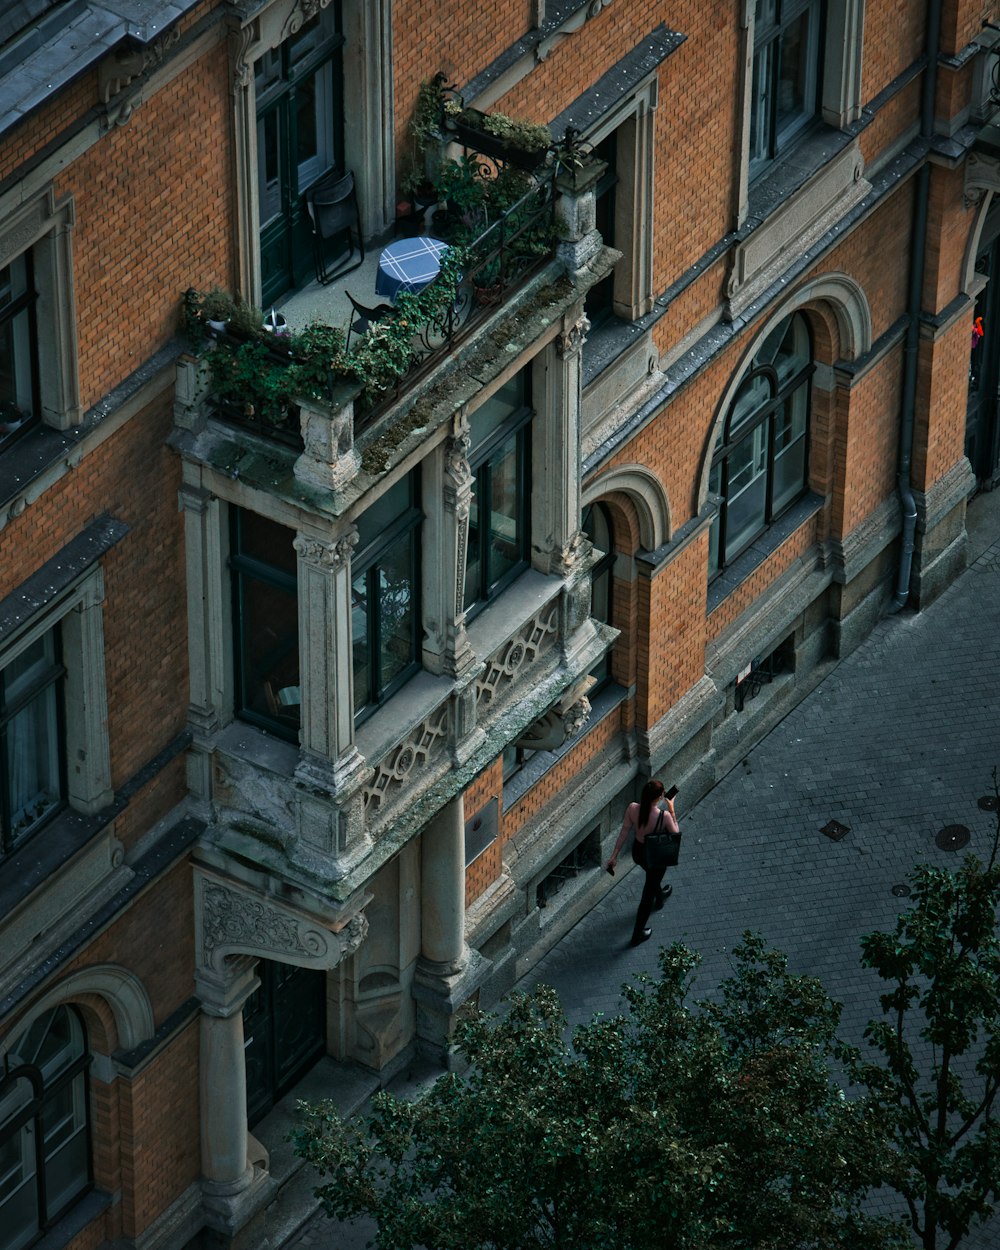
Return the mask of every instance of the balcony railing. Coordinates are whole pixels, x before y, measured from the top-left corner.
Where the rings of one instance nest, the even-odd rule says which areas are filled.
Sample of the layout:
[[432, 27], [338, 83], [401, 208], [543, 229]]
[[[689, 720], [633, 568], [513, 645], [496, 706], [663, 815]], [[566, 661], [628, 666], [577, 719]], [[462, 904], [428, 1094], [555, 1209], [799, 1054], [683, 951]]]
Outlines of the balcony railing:
[[[457, 220], [439, 277], [420, 292], [399, 294], [392, 312], [346, 344], [340, 329], [315, 323], [302, 334], [286, 339], [265, 331], [217, 329], [210, 332], [213, 343], [210, 359], [214, 408], [223, 419], [297, 448], [303, 447], [296, 395], [327, 403], [336, 388], [349, 381], [362, 387], [355, 405], [355, 430], [369, 425], [470, 336], [551, 258], [558, 240], [554, 170], [548, 168], [536, 176], [529, 191], [482, 229]], [[192, 334], [204, 336], [205, 317], [200, 310], [198, 293], [190, 291], [186, 300]]]

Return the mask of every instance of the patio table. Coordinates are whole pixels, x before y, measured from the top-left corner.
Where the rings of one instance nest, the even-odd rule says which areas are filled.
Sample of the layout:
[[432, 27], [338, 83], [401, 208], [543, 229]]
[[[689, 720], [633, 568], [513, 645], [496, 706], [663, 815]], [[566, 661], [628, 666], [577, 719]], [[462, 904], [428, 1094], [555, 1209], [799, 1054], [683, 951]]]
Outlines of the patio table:
[[429, 236], [418, 236], [396, 240], [385, 247], [380, 254], [375, 285], [376, 294], [393, 300], [400, 291], [418, 292], [428, 285], [440, 273], [440, 260], [447, 248], [447, 244]]

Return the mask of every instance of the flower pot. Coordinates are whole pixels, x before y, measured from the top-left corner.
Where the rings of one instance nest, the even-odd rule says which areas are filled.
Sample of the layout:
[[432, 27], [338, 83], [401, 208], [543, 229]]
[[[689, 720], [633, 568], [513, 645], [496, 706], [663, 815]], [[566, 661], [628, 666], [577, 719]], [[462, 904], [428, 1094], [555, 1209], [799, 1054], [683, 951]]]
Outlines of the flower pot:
[[546, 149], [527, 149], [518, 147], [482, 128], [478, 121], [486, 115], [472, 108], [465, 110], [463, 115], [456, 116], [453, 120], [453, 131], [456, 139], [469, 149], [503, 163], [509, 163], [528, 172], [536, 170], [546, 159]]

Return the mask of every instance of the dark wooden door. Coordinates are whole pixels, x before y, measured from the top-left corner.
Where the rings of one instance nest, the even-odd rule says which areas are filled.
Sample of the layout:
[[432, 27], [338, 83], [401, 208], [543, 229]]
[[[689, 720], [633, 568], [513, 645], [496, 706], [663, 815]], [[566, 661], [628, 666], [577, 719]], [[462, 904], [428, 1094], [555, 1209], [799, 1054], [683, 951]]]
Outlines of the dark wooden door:
[[244, 1006], [244, 1042], [246, 1066], [248, 1121], [251, 1126], [260, 1120], [325, 1051], [326, 994], [324, 972], [261, 960], [257, 968], [261, 984]]

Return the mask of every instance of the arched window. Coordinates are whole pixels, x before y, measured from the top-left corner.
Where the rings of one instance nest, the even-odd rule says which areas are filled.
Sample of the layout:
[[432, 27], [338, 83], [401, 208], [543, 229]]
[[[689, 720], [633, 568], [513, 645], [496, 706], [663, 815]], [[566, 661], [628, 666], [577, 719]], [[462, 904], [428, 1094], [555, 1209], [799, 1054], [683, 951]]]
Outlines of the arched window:
[[708, 489], [723, 501], [710, 533], [710, 570], [716, 574], [743, 551], [807, 490], [810, 379], [813, 369], [810, 334], [804, 314], [794, 313], [779, 323], [764, 339], [732, 402], [715, 444]]
[[[594, 503], [584, 508], [581, 521], [581, 530], [599, 551], [604, 553], [591, 572], [591, 616], [600, 622], [612, 624], [613, 604], [612, 576], [615, 556], [610, 518], [606, 507], [600, 503]], [[600, 685], [611, 679], [611, 658], [608, 652], [591, 671]]]
[[59, 1005], [38, 1018], [11, 1049], [0, 1072], [0, 1250], [21, 1250], [52, 1224], [91, 1186], [90, 1138], [86, 1074], [89, 1060], [84, 1026], [75, 1008]]

